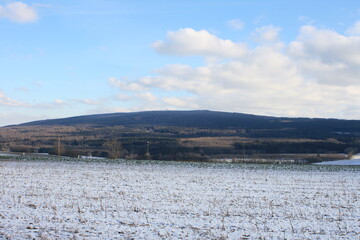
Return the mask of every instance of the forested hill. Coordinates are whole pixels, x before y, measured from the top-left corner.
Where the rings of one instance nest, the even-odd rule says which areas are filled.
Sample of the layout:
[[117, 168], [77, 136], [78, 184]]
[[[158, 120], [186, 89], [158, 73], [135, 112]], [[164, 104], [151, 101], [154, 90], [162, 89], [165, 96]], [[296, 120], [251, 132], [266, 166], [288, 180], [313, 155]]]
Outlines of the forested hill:
[[306, 136], [315, 134], [326, 135], [360, 135], [360, 120], [320, 119], [322, 118], [293, 118], [273, 117], [236, 113], [209, 111], [203, 110], [201, 111], [153, 111], [126, 113], [119, 113], [103, 114], [80, 116], [67, 118], [37, 121], [21, 124], [18, 126], [49, 126], [54, 125], [71, 126], [84, 124], [93, 125], [101, 127], [110, 126], [143, 126], [147, 127], [158, 126], [187, 127], [205, 129], [245, 129], [249, 131], [263, 130], [268, 130], [270, 134], [278, 135], [280, 131], [285, 137], [299, 137], [298, 135]]
[[[243, 157], [245, 153], [252, 156], [259, 154], [315, 154], [315, 160], [319, 161], [317, 154], [350, 153], [356, 153], [360, 148], [360, 120], [349, 120], [309, 118], [290, 118], [261, 116], [238, 113], [207, 111], [148, 111], [142, 112], [102, 114], [38, 121], [0, 128], [0, 151], [27, 152], [47, 153], [70, 156], [88, 155], [104, 157], [136, 159], [185, 160], [198, 160], [224, 158]], [[122, 149], [115, 154], [113, 149]], [[116, 148], [109, 146], [119, 146]]]
[[247, 125], [252, 128], [257, 128], [260, 124], [263, 128], [264, 124], [277, 122], [277, 118], [238, 113], [218, 112], [202, 110], [204, 111], [149, 111], [143, 112], [121, 113], [100, 114], [94, 115], [79, 116], [67, 118], [37, 121], [21, 124], [19, 126], [51, 125], [63, 125], [70, 126], [80, 124], [91, 124], [101, 126], [114, 126], [123, 125], [128, 126], [145, 125], [168, 126], [190, 127], [203, 128], [225, 129], [230, 128], [243, 128]]

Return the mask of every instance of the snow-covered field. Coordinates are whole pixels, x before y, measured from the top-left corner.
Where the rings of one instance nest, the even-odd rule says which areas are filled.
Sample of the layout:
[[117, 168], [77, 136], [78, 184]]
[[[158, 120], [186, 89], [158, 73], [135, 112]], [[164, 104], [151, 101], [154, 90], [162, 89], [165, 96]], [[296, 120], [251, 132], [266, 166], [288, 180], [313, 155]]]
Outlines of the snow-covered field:
[[349, 159], [344, 160], [330, 161], [316, 163], [314, 164], [321, 165], [351, 165], [355, 166], [356, 165], [360, 165], [360, 154], [358, 154]]
[[102, 163], [27, 161], [0, 161], [0, 239], [132, 239], [275, 239], [358, 239], [360, 232], [360, 169], [355, 167], [250, 165], [230, 164], [166, 163], [159, 162], [141, 163], [136, 162]]

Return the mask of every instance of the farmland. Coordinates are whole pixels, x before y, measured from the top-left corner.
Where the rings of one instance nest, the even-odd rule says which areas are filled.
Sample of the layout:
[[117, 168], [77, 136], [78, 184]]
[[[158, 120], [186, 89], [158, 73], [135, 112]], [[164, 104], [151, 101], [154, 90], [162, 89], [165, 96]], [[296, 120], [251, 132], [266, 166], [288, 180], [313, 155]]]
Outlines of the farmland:
[[97, 238], [110, 239], [162, 239], [166, 238], [177, 239], [323, 239], [355, 239], [360, 233], [360, 168], [344, 166], [279, 165], [259, 165], [134, 161], [73, 162], [56, 160], [8, 160], [2, 159], [0, 165], [0, 239], [21, 239], [26, 238], [49, 239], [93, 239]]

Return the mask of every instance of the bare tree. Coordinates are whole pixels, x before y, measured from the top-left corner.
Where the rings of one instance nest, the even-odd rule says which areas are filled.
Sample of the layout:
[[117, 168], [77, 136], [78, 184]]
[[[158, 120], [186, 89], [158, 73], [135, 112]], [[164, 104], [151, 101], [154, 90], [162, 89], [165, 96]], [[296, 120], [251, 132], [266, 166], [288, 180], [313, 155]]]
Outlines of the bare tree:
[[56, 155], [61, 156], [63, 154], [64, 150], [63, 144], [61, 142], [60, 136], [55, 142], [55, 154], [58, 154]]
[[122, 150], [121, 142], [117, 139], [116, 138], [112, 138], [105, 142], [104, 146], [108, 149], [110, 158], [115, 159], [119, 158], [121, 154]]

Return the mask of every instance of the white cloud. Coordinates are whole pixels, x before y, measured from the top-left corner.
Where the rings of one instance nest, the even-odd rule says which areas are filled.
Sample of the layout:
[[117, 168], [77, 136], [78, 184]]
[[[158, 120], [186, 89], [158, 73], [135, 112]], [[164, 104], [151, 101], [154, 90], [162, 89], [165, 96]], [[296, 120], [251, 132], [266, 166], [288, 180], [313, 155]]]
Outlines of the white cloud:
[[4, 6], [0, 5], [0, 18], [4, 18], [15, 22], [22, 23], [33, 22], [37, 21], [38, 17], [37, 13], [34, 8], [22, 2], [13, 2]]
[[346, 33], [350, 35], [358, 35], [356, 36], [360, 35], [360, 21], [357, 21], [353, 26], [348, 29], [347, 29]]
[[163, 103], [165, 104], [167, 108], [179, 109], [199, 109], [199, 105], [195, 103], [191, 102], [195, 99], [186, 97], [187, 98], [181, 97], [166, 97], [162, 99]]
[[143, 92], [145, 93], [140, 93], [136, 95], [137, 98], [142, 100], [143, 101], [149, 102], [153, 102], [157, 100], [157, 98], [153, 93], [149, 92]]
[[191, 92], [198, 93], [209, 87], [207, 80], [210, 73], [207, 68], [201, 68], [195, 69], [189, 66], [185, 65], [176, 64], [174, 65], [169, 65], [163, 68], [156, 71], [158, 75], [155, 77], [146, 77], [139, 79], [138, 83], [144, 85], [144, 87], [154, 87], [164, 89], [170, 91], [181, 89]]
[[136, 91], [146, 90], [142, 85], [135, 82], [130, 82], [130, 83], [123, 80], [119, 80], [113, 77], [110, 77], [108, 80], [109, 84], [114, 87], [121, 89], [121, 90]]
[[[220, 56], [227, 61], [204, 62], [203, 66], [195, 67], [183, 64], [171, 64], [157, 70], [155, 75], [140, 78], [136, 81], [126, 83], [126, 86], [135, 86], [132, 90], [145, 89], [150, 93], [154, 89], [171, 93], [171, 97], [156, 97], [152, 103], [143, 101], [142, 104], [150, 108], [155, 106], [168, 109], [206, 109], [241, 112], [269, 115], [286, 116], [360, 118], [360, 103], [356, 100], [360, 94], [360, 81], [358, 77], [360, 73], [360, 37], [343, 35], [331, 30], [321, 29], [311, 26], [302, 26], [297, 39], [287, 44], [280, 42], [278, 34], [281, 28], [270, 26], [264, 26], [254, 31], [260, 40], [258, 45], [239, 54], [232, 55], [228, 53], [237, 51], [239, 45], [227, 39], [226, 48], [221, 44], [214, 44], [224, 41], [206, 32], [184, 29], [169, 34], [165, 42], [157, 42], [154, 47], [161, 52], [183, 55], [197, 54], [203, 56], [205, 60], [210, 56]], [[204, 43], [204, 38], [213, 43]]]
[[260, 42], [274, 42], [278, 41], [279, 37], [279, 33], [281, 30], [281, 28], [270, 25], [266, 26], [263, 26], [259, 28], [256, 28], [254, 32], [252, 34], [255, 41]]
[[[189, 67], [188, 72], [181, 75], [177, 72], [171, 73], [171, 68], [166, 69], [167, 75], [161, 75], [153, 77], [153, 81], [147, 82], [153, 87], [157, 87], [165, 89], [179, 89], [193, 93], [193, 97], [178, 97], [164, 98], [162, 102], [173, 107], [183, 109], [207, 109], [253, 113], [283, 116], [298, 116], [349, 117], [345, 111], [347, 109], [354, 109], [354, 101], [360, 92], [360, 87], [349, 87], [325, 86], [315, 82], [311, 82], [307, 83], [290, 60], [284, 56], [275, 56], [280, 53], [273, 53], [274, 58], [279, 58], [275, 65], [261, 58], [271, 59], [271, 56], [261, 56], [261, 53], [254, 53], [255, 56], [252, 62], [247, 63], [231, 62], [214, 66], [209, 66], [200, 68], [195, 68]], [[186, 81], [182, 76], [184, 75], [193, 76]], [[202, 85], [195, 91], [194, 85]], [[204, 69], [211, 73], [205, 76]], [[168, 77], [173, 80], [168, 82]], [[201, 82], [201, 78], [206, 78]]]
[[21, 102], [21, 101], [16, 100], [11, 98], [6, 95], [1, 90], [0, 92], [0, 105], [5, 106], [19, 107], [26, 106], [26, 104]]
[[196, 30], [190, 28], [186, 28], [175, 31], [171, 31], [167, 33], [167, 37], [166, 41], [158, 41], [153, 43], [153, 48], [157, 51], [162, 54], [177, 55], [195, 55], [215, 57], [224, 58], [240, 58], [246, 54], [247, 48], [245, 44], [241, 43], [235, 43], [229, 40], [221, 39], [212, 34], [205, 30], [196, 31]]
[[55, 99], [54, 102], [54, 104], [58, 105], [62, 105], [66, 103], [62, 100], [60, 99]]
[[245, 25], [244, 22], [238, 19], [233, 19], [231, 20], [230, 20], [227, 22], [229, 27], [232, 29], [237, 30], [241, 30], [243, 29]]
[[360, 36], [346, 36], [331, 30], [318, 29], [312, 26], [303, 26], [297, 39], [289, 44], [288, 53], [297, 63], [298, 68], [301, 69], [303, 75], [312, 80], [318, 82], [325, 84], [350, 86], [348, 85], [360, 85], [360, 82], [358, 77], [360, 73]]

